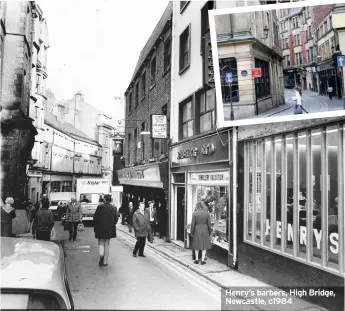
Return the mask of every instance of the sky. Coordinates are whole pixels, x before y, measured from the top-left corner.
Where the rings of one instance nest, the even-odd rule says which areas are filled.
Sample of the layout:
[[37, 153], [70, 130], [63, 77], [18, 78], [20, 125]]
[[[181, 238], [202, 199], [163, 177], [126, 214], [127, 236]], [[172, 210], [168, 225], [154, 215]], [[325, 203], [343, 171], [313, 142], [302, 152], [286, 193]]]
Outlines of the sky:
[[137, 62], [140, 52], [146, 43], [168, 4], [168, 0], [133, 0], [119, 1], [115, 0], [105, 1], [99, 0], [95, 1], [83, 0], [43, 0], [35, 2], [41, 7], [47, 23], [49, 38], [49, 46], [47, 60], [47, 86], [54, 94], [57, 100], [64, 99], [71, 99], [77, 91], [82, 91], [86, 102], [111, 116], [116, 115], [115, 96], [119, 96], [125, 92], [128, 86]]

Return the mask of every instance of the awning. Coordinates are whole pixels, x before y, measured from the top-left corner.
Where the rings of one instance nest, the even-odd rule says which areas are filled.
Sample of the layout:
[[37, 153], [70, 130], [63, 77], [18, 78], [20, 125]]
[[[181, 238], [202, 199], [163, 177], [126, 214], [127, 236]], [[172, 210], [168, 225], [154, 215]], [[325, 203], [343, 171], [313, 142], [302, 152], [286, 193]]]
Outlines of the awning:
[[142, 165], [123, 169], [117, 171], [119, 181], [121, 185], [127, 185], [136, 186], [157, 188], [166, 189], [168, 188], [168, 160], [163, 162], [159, 162]]

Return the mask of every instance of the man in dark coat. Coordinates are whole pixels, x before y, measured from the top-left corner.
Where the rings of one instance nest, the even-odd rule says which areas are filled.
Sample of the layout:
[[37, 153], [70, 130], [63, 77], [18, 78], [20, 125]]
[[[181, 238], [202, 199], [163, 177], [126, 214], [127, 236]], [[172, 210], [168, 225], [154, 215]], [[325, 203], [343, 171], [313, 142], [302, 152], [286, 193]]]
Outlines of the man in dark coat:
[[128, 216], [127, 221], [130, 234], [132, 232], [132, 228], [133, 224], [132, 225], [134, 210], [133, 203], [130, 201], [128, 205]]
[[42, 205], [41, 209], [38, 210], [33, 221], [32, 230], [35, 234], [37, 240], [39, 240], [50, 241], [51, 233], [52, 230], [55, 222], [54, 220], [54, 216], [51, 210], [50, 210], [46, 206], [48, 205]]
[[42, 199], [41, 200], [41, 207], [46, 209], [50, 209], [49, 208], [50, 203], [48, 198], [47, 198], [46, 194], [44, 194]]
[[100, 257], [99, 266], [108, 266], [108, 260], [110, 244], [110, 239], [116, 237], [116, 224], [118, 220], [117, 208], [111, 204], [112, 199], [110, 194], [104, 195], [105, 203], [98, 205], [98, 206], [94, 215], [94, 226], [95, 238], [98, 239], [99, 251]]
[[155, 232], [157, 230], [155, 230], [157, 218], [157, 212], [155, 207], [154, 206], [154, 201], [150, 200], [148, 203], [149, 206], [145, 209], [145, 214], [146, 212], [148, 219], [149, 217], [150, 225], [150, 232], [148, 236], [148, 239], [150, 243], [153, 243]]
[[144, 254], [144, 250], [147, 236], [150, 232], [150, 222], [149, 217], [147, 213], [145, 213], [145, 204], [144, 202], [140, 202], [139, 209], [135, 211], [134, 215], [133, 216], [133, 226], [137, 240], [135, 247], [133, 251], [133, 256], [137, 258], [137, 253], [139, 250], [139, 256], [142, 257], [146, 257]]

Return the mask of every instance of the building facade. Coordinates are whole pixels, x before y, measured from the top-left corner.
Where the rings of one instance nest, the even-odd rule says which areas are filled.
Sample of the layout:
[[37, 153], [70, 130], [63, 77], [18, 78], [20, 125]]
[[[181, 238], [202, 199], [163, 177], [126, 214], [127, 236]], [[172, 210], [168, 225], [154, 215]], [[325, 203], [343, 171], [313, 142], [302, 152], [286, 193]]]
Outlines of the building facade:
[[47, 24], [40, 7], [36, 4], [35, 8], [37, 17], [34, 21], [34, 39], [33, 44], [31, 82], [30, 103], [29, 114], [30, 118], [34, 120], [33, 123], [36, 128], [38, 133], [35, 138], [35, 143], [31, 153], [32, 163], [29, 167], [27, 172], [28, 180], [28, 189], [27, 197], [33, 198], [36, 202], [41, 197], [42, 191], [42, 172], [45, 149], [44, 140], [45, 142], [44, 117], [44, 113], [46, 109], [46, 103], [47, 99], [46, 90], [46, 81], [48, 76], [47, 71], [47, 57], [49, 45], [48, 31]]
[[171, 38], [172, 16], [172, 3], [170, 2], [141, 52], [131, 81], [125, 93], [126, 109], [125, 116], [125, 145], [124, 150], [125, 168], [118, 171], [118, 178], [124, 189], [123, 203], [126, 209], [128, 201], [132, 201], [137, 208], [139, 201], [155, 200], [158, 210], [158, 215], [161, 228], [164, 232], [166, 225], [166, 215], [168, 188], [168, 140], [170, 136], [168, 130], [164, 138], [152, 138], [153, 115], [158, 115], [166, 120], [165, 128], [169, 129], [170, 113], [171, 67]]
[[44, 125], [45, 135], [43, 144], [45, 149], [43, 163], [43, 171], [36, 187], [33, 183], [29, 193], [31, 200], [35, 202], [39, 197], [37, 196], [38, 188], [43, 194], [47, 194], [51, 201], [58, 200], [70, 200], [71, 196], [75, 194], [76, 190], [76, 179], [80, 177], [89, 178], [95, 177], [102, 178], [102, 146], [96, 141], [90, 138], [84, 133], [50, 113], [46, 111]]
[[[216, 15], [215, 21], [221, 84], [225, 120], [246, 118], [254, 116], [285, 103], [284, 98], [284, 94], [282, 64], [282, 58], [279, 45], [278, 26], [278, 21], [276, 10], [270, 10], [266, 11], [248, 12], [234, 14]], [[261, 68], [261, 77], [253, 78], [251, 69]], [[231, 71], [233, 79], [231, 85], [226, 82], [226, 73]]]
[[0, 66], [1, 74], [1, 93], [0, 97], [1, 107], [1, 160], [2, 164], [1, 187], [1, 195], [3, 199], [10, 196], [16, 199], [16, 208], [21, 207], [17, 203], [25, 201], [25, 197], [27, 178], [27, 167], [31, 159], [31, 152], [34, 145], [37, 132], [29, 116], [30, 104], [31, 73], [34, 31], [34, 20], [37, 16], [35, 3], [30, 1], [10, 2], [2, 2], [0, 4], [0, 10], [1, 22], [0, 20], [1, 60]]

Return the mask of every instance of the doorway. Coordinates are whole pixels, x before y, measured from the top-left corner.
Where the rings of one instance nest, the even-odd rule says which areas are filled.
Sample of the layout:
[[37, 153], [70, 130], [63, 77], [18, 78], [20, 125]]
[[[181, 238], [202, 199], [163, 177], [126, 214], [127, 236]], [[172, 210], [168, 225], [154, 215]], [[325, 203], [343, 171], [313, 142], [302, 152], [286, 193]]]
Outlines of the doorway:
[[176, 196], [177, 224], [176, 239], [184, 242], [185, 238], [185, 187], [177, 187], [176, 190]]

